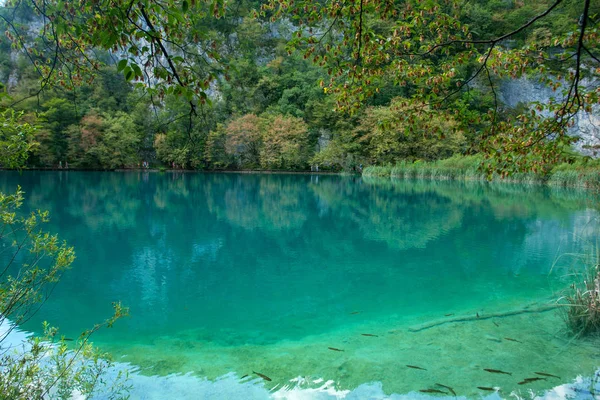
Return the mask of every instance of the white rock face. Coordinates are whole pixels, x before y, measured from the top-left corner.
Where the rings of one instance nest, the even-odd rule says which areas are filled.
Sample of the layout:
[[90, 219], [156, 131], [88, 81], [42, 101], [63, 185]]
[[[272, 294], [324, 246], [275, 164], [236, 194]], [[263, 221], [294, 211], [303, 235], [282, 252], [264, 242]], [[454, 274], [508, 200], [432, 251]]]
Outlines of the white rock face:
[[[499, 100], [506, 105], [513, 108], [521, 104], [525, 104], [533, 102], [539, 102], [544, 103], [555, 97], [556, 101], [563, 97], [560, 89], [556, 92], [535, 80], [524, 78], [502, 81], [499, 88]], [[570, 130], [571, 135], [581, 138], [574, 146], [576, 150], [585, 155], [596, 157], [600, 157], [600, 106], [594, 105], [591, 113], [580, 111], [575, 118], [575, 124]], [[583, 85], [590, 88], [597, 87], [600, 82], [588, 80], [583, 80]], [[563, 85], [567, 87], [568, 83], [564, 82]]]

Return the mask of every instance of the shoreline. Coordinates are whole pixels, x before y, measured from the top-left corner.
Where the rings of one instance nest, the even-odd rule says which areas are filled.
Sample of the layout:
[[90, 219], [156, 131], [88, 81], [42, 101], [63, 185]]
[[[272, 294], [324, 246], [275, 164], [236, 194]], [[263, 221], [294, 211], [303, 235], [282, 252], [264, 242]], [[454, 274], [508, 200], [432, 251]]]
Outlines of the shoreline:
[[[107, 172], [130, 173], [136, 172], [157, 173], [213, 174], [282, 175], [311, 175], [360, 177], [368, 183], [408, 181], [433, 182], [453, 182], [476, 183], [485, 185], [494, 184], [523, 185], [535, 187], [552, 189], [557, 188], [582, 190], [592, 192], [600, 192], [600, 185], [593, 185], [584, 180], [576, 180], [572, 183], [564, 181], [553, 183], [551, 179], [544, 179], [539, 175], [534, 175], [534, 179], [526, 179], [494, 178], [488, 181], [484, 176], [470, 175], [451, 176], [447, 175], [416, 175], [412, 176], [408, 174], [396, 175], [380, 175], [369, 173], [366, 168], [362, 173], [354, 172], [311, 171], [275, 170], [202, 170], [182, 169], [132, 168], [108, 169], [66, 168], [41, 168], [25, 168], [20, 170], [0, 168], [0, 171], [8, 171], [19, 172], [30, 171], [53, 172]], [[383, 167], [368, 167], [372, 168], [385, 168]]]
[[422, 182], [451, 182], [488, 185], [518, 185], [550, 189], [574, 189], [592, 192], [600, 192], [600, 187], [593, 187], [584, 183], [582, 184], [555, 184], [538, 180], [534, 181], [511, 179], [495, 179], [489, 180], [472, 177], [457, 178], [429, 177], [408, 177], [388, 176], [390, 177], [367, 175], [362, 175], [362, 178], [370, 181], [370, 183], [374, 183], [386, 181], [395, 182], [405, 181]]
[[174, 173], [209, 173], [238, 174], [282, 174], [305, 175], [329, 175], [352, 176], [363, 176], [358, 173], [325, 171], [293, 170], [260, 170], [256, 169], [242, 170], [204, 170], [180, 169], [140, 168], [123, 168], [111, 169], [89, 168], [44, 168], [41, 167], [37, 168], [9, 169], [0, 168], [0, 171], [13, 171], [17, 172], [30, 171], [67, 172], [69, 171], [82, 172], [154, 172], [161, 173], [165, 172]]

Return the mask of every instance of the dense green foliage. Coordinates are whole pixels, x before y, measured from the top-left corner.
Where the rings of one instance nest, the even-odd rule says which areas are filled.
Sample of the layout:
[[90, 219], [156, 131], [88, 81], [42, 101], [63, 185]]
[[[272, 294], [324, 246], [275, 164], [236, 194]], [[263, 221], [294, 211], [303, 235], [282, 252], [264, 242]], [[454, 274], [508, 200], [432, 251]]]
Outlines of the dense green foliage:
[[19, 123], [19, 118], [22, 116], [17, 114], [12, 110], [6, 110], [0, 114], [0, 158], [4, 167], [11, 168], [20, 168], [27, 160], [30, 151], [32, 151], [36, 144], [33, 139], [34, 135], [34, 127], [28, 123]]
[[[0, 44], [0, 70], [8, 95], [2, 105], [24, 113], [31, 124], [39, 127], [35, 140], [39, 144], [26, 163], [31, 167], [125, 168], [146, 165], [202, 169], [307, 169], [318, 164], [321, 169], [352, 170], [367, 165], [442, 159], [457, 154], [482, 152], [493, 155], [486, 172], [513, 173], [529, 169], [540, 170], [564, 158], [564, 151], [574, 140], [566, 131], [576, 111], [589, 108], [598, 100], [594, 85], [586, 91], [580, 81], [597, 77], [597, 4], [588, 2], [535, 0], [530, 2], [481, 1], [387, 2], [382, 0], [273, 2], [243, 1], [229, 4], [221, 1], [77, 1], [68, 6], [60, 1], [8, 2], [0, 12], [0, 23], [8, 38]], [[497, 89], [501, 81], [525, 75], [537, 78], [567, 95], [565, 102], [531, 105], [544, 112], [532, 112], [529, 107], [514, 110], [498, 103]], [[587, 30], [580, 38], [582, 10], [586, 12]], [[43, 35], [37, 38], [30, 26], [43, 23]]]

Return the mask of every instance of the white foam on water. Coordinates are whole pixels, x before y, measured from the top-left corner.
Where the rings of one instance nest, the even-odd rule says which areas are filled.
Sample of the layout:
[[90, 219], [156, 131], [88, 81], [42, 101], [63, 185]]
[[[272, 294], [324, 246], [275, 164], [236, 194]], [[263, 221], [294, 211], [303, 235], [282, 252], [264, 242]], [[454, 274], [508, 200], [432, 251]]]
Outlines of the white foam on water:
[[[346, 390], [336, 389], [334, 380], [314, 379], [299, 377], [290, 380], [289, 384], [278, 388], [274, 391], [266, 388], [263, 380], [259, 378], [243, 381], [234, 373], [227, 374], [214, 381], [196, 377], [190, 374], [161, 377], [155, 376], [144, 376], [133, 372], [128, 383], [132, 384], [131, 399], [141, 399], [148, 400], [169, 398], [178, 399], [238, 399], [313, 400], [360, 400], [364, 399], [375, 400], [438, 399], [469, 399], [464, 396], [432, 396], [424, 393], [414, 392], [403, 394], [385, 394], [381, 382], [365, 383], [352, 390]], [[568, 399], [581, 400], [594, 398], [590, 390], [593, 378], [580, 376], [572, 382], [557, 386], [547, 391], [541, 395], [537, 395], [533, 392], [518, 393], [514, 392], [506, 396], [502, 396], [497, 392], [478, 397], [487, 400], [496, 400], [505, 398], [514, 399], [551, 400]], [[595, 393], [600, 393], [600, 382], [596, 382]], [[119, 365], [112, 373], [125, 366]], [[596, 374], [600, 375], [600, 368]]]

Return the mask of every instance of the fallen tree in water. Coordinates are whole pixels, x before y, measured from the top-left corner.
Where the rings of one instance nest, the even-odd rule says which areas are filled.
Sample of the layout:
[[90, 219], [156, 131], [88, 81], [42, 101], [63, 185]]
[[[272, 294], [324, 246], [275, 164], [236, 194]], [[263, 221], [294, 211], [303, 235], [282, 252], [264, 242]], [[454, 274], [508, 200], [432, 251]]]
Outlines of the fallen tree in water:
[[502, 318], [521, 314], [546, 312], [560, 307], [558, 304], [546, 305], [533, 308], [527, 306], [523, 308], [501, 312], [485, 314], [478, 314], [480, 313], [442, 318], [417, 325], [414, 325], [408, 328], [410, 332], [417, 332], [438, 326], [450, 323], [466, 322], [471, 321], [484, 320], [494, 318]]

